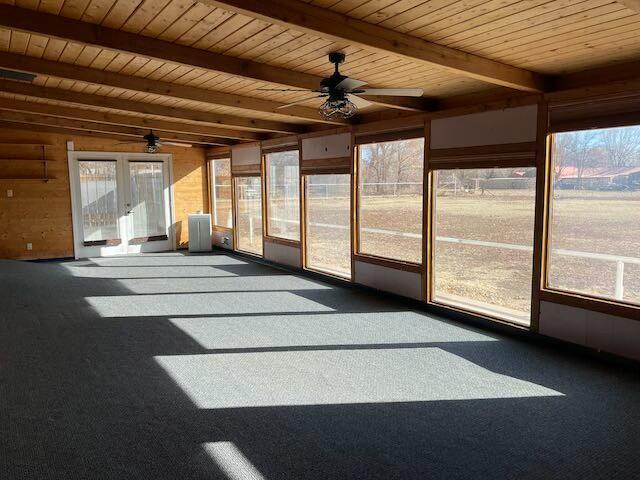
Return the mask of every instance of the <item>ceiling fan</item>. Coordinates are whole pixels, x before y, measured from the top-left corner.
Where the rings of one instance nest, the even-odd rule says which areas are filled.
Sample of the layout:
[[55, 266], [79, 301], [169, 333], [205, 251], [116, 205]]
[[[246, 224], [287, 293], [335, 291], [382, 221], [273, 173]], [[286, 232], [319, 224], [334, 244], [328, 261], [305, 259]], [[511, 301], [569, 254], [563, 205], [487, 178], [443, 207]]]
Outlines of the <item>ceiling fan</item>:
[[303, 89], [258, 89], [268, 91], [303, 91], [320, 93], [317, 95], [278, 107], [278, 110], [303, 103], [314, 98], [327, 98], [318, 111], [325, 119], [346, 119], [355, 115], [361, 109], [370, 106], [370, 102], [358, 96], [359, 95], [399, 96], [418, 97], [423, 96], [423, 90], [418, 88], [396, 88], [372, 89], [362, 88], [367, 82], [353, 79], [341, 74], [339, 70], [339, 65], [345, 62], [345, 54], [341, 52], [332, 52], [328, 54], [329, 61], [335, 65], [334, 73], [321, 81], [319, 88], [315, 90]]
[[144, 136], [142, 140], [129, 142], [122, 142], [118, 145], [123, 145], [138, 144], [142, 143], [145, 144], [145, 151], [148, 153], [158, 153], [162, 145], [169, 145], [187, 148], [191, 148], [193, 146], [190, 144], [177, 142], [167, 141], [161, 141], [159, 137], [153, 133], [153, 130], [150, 130], [149, 133]]

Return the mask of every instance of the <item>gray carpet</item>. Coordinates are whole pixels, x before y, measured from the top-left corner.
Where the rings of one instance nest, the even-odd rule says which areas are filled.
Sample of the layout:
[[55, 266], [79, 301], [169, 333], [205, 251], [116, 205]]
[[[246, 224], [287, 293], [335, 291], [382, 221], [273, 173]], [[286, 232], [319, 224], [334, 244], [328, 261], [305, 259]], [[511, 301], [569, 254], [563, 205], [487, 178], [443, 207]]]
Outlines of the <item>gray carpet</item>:
[[628, 479], [640, 477], [640, 378], [636, 369], [608, 364], [560, 349], [491, 334], [407, 308], [403, 303], [305, 278], [226, 255], [185, 255], [174, 253], [69, 262], [27, 263], [0, 260], [0, 479], [305, 479]]

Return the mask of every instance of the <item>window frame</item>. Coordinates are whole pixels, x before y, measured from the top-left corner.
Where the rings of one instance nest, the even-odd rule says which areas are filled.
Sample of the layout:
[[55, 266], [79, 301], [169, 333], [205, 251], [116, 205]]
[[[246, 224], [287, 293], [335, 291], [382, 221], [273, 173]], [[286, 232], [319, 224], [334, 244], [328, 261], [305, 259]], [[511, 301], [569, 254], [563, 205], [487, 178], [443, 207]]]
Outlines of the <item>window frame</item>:
[[[210, 187], [209, 189], [210, 193], [210, 205], [212, 229], [215, 231], [230, 232], [234, 230], [235, 222], [234, 206], [235, 202], [233, 197], [234, 195], [234, 186], [233, 188], [234, 178], [231, 169], [231, 155], [223, 156], [216, 158], [209, 158], [208, 164], [209, 166], [209, 172], [208, 179]], [[231, 227], [216, 224], [216, 214], [215, 181], [215, 169], [214, 162], [224, 160], [229, 161], [229, 175], [231, 191]]]
[[[525, 330], [536, 331], [538, 327], [539, 291], [536, 265], [538, 261], [537, 246], [538, 212], [542, 207], [539, 201], [539, 192], [545, 187], [540, 181], [539, 146], [537, 142], [513, 143], [437, 149], [427, 149], [425, 171], [425, 192], [426, 211], [423, 217], [425, 223], [426, 275], [424, 283], [424, 300], [427, 304], [498, 323]], [[531, 289], [531, 303], [529, 324], [525, 325], [503, 318], [440, 302], [434, 301], [434, 291], [435, 287], [434, 276], [435, 254], [435, 197], [436, 193], [434, 172], [453, 169], [470, 170], [488, 168], [536, 168], [536, 183], [534, 201], [534, 220], [532, 246], [532, 281], [535, 286]], [[544, 168], [543, 173], [548, 169]]]
[[[233, 232], [234, 251], [259, 258], [264, 258], [264, 251], [265, 237], [264, 233], [265, 225], [265, 219], [264, 215], [265, 211], [264, 190], [264, 175], [262, 174], [250, 173], [232, 174], [232, 214], [234, 227]], [[243, 178], [258, 178], [260, 183], [261, 203], [260, 209], [262, 218], [261, 219], [262, 243], [262, 253], [257, 253], [239, 248], [239, 228], [236, 228], [238, 224], [237, 215], [238, 203], [236, 198], [237, 186], [237, 180]]]
[[554, 303], [634, 320], [640, 321], [640, 306], [624, 301], [556, 288], [549, 285], [549, 268], [551, 248], [553, 196], [554, 140], [556, 134], [632, 126], [640, 126], [640, 117], [620, 122], [617, 118], [607, 119], [601, 119], [595, 118], [576, 123], [576, 129], [567, 128], [563, 125], [548, 129], [545, 136], [546, 172], [543, 213], [544, 219], [541, 270], [539, 279], [539, 300]]
[[[301, 184], [304, 193], [300, 194], [303, 201], [303, 207], [301, 210], [303, 225], [304, 237], [301, 237], [301, 248], [303, 260], [302, 267], [305, 270], [327, 276], [344, 282], [353, 283], [355, 278], [354, 257], [354, 230], [353, 226], [354, 210], [354, 174], [352, 169], [351, 173], [346, 173], [340, 170], [336, 173], [332, 173], [324, 171], [320, 173], [309, 173], [301, 174]], [[308, 207], [309, 202], [307, 201], [308, 177], [313, 176], [322, 176], [325, 175], [349, 175], [349, 189], [350, 197], [349, 201], [350, 209], [350, 223], [349, 227], [350, 239], [349, 253], [350, 257], [350, 273], [348, 277], [309, 266], [308, 261], [308, 237], [307, 233]]]
[[[425, 181], [427, 168], [427, 158], [428, 143], [424, 128], [406, 131], [392, 132], [362, 136], [354, 141], [354, 172], [353, 176], [354, 190], [353, 194], [354, 212], [354, 224], [353, 255], [355, 260], [398, 270], [416, 273], [421, 273], [425, 270], [426, 258], [425, 244], [424, 240], [426, 219], [425, 200], [427, 189]], [[423, 139], [422, 186], [421, 192], [422, 198], [421, 231], [421, 262], [414, 262], [368, 253], [362, 251], [360, 242], [361, 230], [361, 223], [360, 210], [361, 204], [360, 193], [360, 148], [365, 145], [394, 142], [415, 139]]]
[[263, 150], [262, 154], [263, 174], [263, 202], [264, 206], [263, 215], [263, 237], [265, 241], [281, 244], [289, 246], [300, 247], [303, 241], [303, 229], [299, 223], [299, 239], [297, 240], [281, 237], [276, 235], [272, 235], [269, 231], [269, 179], [268, 156], [275, 153], [288, 152], [297, 152], [298, 156], [298, 174], [297, 178], [298, 186], [298, 200], [299, 218], [302, 216], [301, 211], [301, 198], [303, 195], [300, 189], [301, 167], [301, 150], [299, 145], [288, 145], [280, 147]]

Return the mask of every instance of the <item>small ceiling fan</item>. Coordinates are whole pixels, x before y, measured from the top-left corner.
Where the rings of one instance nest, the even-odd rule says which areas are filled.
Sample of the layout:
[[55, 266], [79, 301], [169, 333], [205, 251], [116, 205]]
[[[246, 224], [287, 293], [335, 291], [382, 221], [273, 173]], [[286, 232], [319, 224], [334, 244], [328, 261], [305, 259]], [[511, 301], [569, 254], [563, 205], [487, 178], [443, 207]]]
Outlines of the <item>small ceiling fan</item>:
[[169, 145], [187, 148], [191, 148], [193, 146], [191, 144], [169, 141], [161, 141], [159, 137], [153, 133], [153, 130], [150, 130], [149, 133], [144, 136], [142, 140], [129, 142], [123, 142], [118, 145], [123, 145], [138, 144], [142, 143], [145, 144], [145, 151], [148, 153], [158, 153], [162, 145]]
[[370, 89], [362, 88], [367, 82], [349, 78], [339, 72], [339, 65], [345, 62], [345, 54], [341, 52], [332, 52], [328, 54], [329, 61], [335, 65], [334, 73], [321, 81], [319, 88], [315, 90], [303, 89], [258, 89], [266, 91], [303, 91], [320, 93], [317, 95], [278, 107], [280, 109], [300, 104], [315, 98], [327, 98], [318, 111], [326, 119], [346, 119], [355, 115], [361, 109], [372, 104], [358, 95], [398, 96], [419, 97], [423, 96], [423, 90], [418, 88], [400, 88]]

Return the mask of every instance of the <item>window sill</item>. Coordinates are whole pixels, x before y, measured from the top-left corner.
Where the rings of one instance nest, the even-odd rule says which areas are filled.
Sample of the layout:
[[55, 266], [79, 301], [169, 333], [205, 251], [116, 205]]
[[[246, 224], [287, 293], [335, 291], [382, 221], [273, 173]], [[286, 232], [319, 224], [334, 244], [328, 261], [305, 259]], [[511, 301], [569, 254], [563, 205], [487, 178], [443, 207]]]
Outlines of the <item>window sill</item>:
[[394, 269], [414, 273], [422, 273], [422, 265], [414, 263], [369, 255], [359, 253], [354, 255], [354, 260], [362, 262]]
[[548, 289], [541, 289], [539, 295], [539, 300], [547, 302], [560, 304], [577, 308], [594, 311], [601, 313], [640, 321], [640, 306], [636, 306], [605, 299], [588, 296], [560, 290]]

